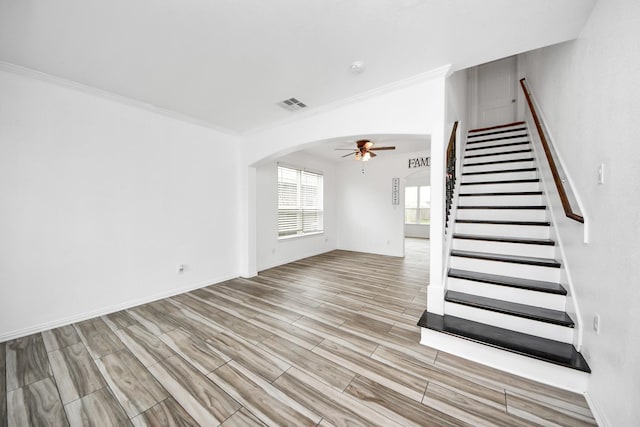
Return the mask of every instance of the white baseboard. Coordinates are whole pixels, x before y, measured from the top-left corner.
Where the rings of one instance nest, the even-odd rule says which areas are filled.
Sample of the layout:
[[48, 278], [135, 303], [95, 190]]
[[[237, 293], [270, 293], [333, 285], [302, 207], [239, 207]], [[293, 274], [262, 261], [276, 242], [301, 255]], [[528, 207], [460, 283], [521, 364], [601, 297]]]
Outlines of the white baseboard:
[[421, 329], [421, 344], [503, 371], [552, 386], [577, 393], [584, 394], [587, 390], [589, 374], [579, 371], [495, 348], [425, 328]]
[[105, 307], [85, 313], [47, 322], [21, 329], [0, 334], [0, 342], [3, 342], [56, 328], [78, 322], [101, 316], [133, 307], [166, 298], [225, 281], [238, 277], [237, 275], [230, 275], [210, 279], [205, 281], [179, 288], [145, 297]]
[[598, 404], [595, 398], [588, 392], [585, 393], [585, 398], [597, 424], [600, 427], [609, 427], [613, 425], [608, 421], [604, 411], [602, 410], [602, 406]]
[[323, 250], [300, 256], [296, 256], [290, 257], [286, 259], [273, 262], [258, 267], [258, 272], [259, 272], [280, 266], [307, 258], [319, 255], [330, 252], [336, 250], [336, 248], [332, 248], [325, 250]]

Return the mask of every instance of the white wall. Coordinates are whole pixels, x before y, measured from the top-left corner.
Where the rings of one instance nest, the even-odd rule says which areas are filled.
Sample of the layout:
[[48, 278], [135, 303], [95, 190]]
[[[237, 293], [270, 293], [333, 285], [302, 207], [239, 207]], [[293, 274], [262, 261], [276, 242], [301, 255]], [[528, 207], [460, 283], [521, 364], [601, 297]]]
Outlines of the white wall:
[[[404, 256], [404, 188], [406, 177], [415, 172], [415, 169], [408, 169], [408, 159], [428, 156], [428, 143], [425, 138], [425, 151], [401, 154], [386, 152], [379, 154], [374, 160], [364, 163], [365, 174], [361, 173], [363, 162], [347, 161], [340, 163], [338, 170], [339, 181], [338, 200], [338, 249], [394, 256]], [[392, 177], [400, 177], [400, 204], [392, 205]]]
[[[0, 341], [216, 282], [237, 275], [236, 248], [236, 212], [237, 138], [76, 89], [0, 70], [0, 284]], [[186, 271], [179, 276], [176, 272], [177, 263], [186, 263]]]
[[336, 249], [336, 213], [338, 209], [336, 197], [336, 192], [338, 184], [335, 164], [303, 153], [293, 153], [277, 160], [287, 164], [323, 173], [324, 232], [320, 234], [282, 239], [278, 239], [277, 222], [277, 161], [271, 161], [256, 167], [256, 199], [257, 267], [259, 271], [299, 259], [330, 251]]
[[[636, 122], [640, 114], [640, 57], [638, 50], [640, 19], [640, 3], [632, 0], [599, 1], [579, 38], [575, 41], [534, 51], [521, 58], [522, 71], [540, 107], [557, 149], [583, 203], [589, 232], [589, 243], [583, 243], [582, 229], [563, 220], [558, 226], [575, 286], [575, 293], [586, 325], [591, 325], [595, 314], [601, 315], [600, 333], [596, 334], [590, 327], [585, 328], [582, 350], [592, 369], [588, 395], [594, 410], [604, 425], [627, 426], [640, 424], [640, 408], [636, 403], [640, 398], [640, 364], [637, 359], [640, 352], [640, 309], [640, 270], [638, 266], [640, 251], [637, 234], [640, 228], [640, 170], [637, 165], [640, 154]], [[604, 185], [597, 185], [597, 167], [604, 162], [606, 173]]]
[[[255, 185], [255, 179], [252, 175], [255, 165], [297, 151], [304, 145], [334, 138], [369, 134], [426, 135], [430, 137], [432, 150], [436, 149], [437, 155], [443, 157], [444, 81], [448, 66], [409, 80], [400, 82], [323, 109], [306, 113], [294, 113], [291, 120], [245, 135], [245, 145], [242, 157], [244, 171], [240, 193], [243, 194]], [[241, 200], [240, 211], [242, 216], [238, 235], [247, 236], [246, 247], [240, 247], [239, 256], [243, 263], [240, 267], [241, 275], [255, 274], [257, 260], [251, 258], [251, 254], [257, 253], [257, 241], [252, 242], [251, 237], [256, 235], [256, 222], [250, 214], [256, 211], [256, 199]], [[401, 254], [398, 247], [390, 248], [393, 244], [386, 245], [386, 239], [381, 239], [386, 247], [384, 253]], [[443, 183], [442, 167], [440, 163], [432, 173]], [[442, 198], [442, 189], [432, 192], [432, 199]], [[440, 209], [443, 202], [436, 200], [432, 202], [433, 209]], [[431, 257], [431, 263], [440, 266], [441, 257]], [[442, 227], [442, 220], [435, 222], [437, 227]], [[440, 267], [431, 271], [441, 271]], [[441, 243], [432, 241], [435, 246]], [[355, 240], [350, 237], [347, 242]]]

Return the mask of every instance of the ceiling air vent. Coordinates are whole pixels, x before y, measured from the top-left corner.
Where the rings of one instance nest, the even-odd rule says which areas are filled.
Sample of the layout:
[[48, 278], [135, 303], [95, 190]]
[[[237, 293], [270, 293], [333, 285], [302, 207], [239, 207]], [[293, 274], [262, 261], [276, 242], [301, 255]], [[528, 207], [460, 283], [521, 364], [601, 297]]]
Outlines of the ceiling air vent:
[[308, 106], [296, 98], [290, 98], [285, 100], [278, 103], [277, 105], [281, 106], [281, 107], [290, 111], [296, 111], [307, 107]]

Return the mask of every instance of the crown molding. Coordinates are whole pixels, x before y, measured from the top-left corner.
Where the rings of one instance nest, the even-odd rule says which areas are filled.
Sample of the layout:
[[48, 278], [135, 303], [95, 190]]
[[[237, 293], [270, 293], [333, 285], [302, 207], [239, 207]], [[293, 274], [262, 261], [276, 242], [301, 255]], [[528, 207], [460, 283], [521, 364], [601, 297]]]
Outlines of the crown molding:
[[77, 91], [87, 95], [93, 96], [125, 105], [131, 107], [158, 114], [176, 120], [198, 126], [207, 128], [218, 132], [233, 136], [239, 136], [239, 132], [212, 124], [212, 123], [170, 110], [147, 103], [128, 97], [63, 78], [32, 69], [7, 62], [0, 61], [0, 70], [17, 75], [38, 80], [58, 86]]

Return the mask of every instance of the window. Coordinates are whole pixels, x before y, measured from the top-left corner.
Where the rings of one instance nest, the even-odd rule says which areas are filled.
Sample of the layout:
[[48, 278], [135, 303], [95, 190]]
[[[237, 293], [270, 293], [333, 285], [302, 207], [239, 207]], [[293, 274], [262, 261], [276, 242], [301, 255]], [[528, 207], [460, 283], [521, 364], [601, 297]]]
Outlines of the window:
[[409, 187], [405, 187], [405, 224], [422, 224], [426, 225], [430, 224], [430, 186], [411, 186]]
[[278, 234], [280, 238], [323, 232], [323, 175], [289, 167], [278, 166]]

